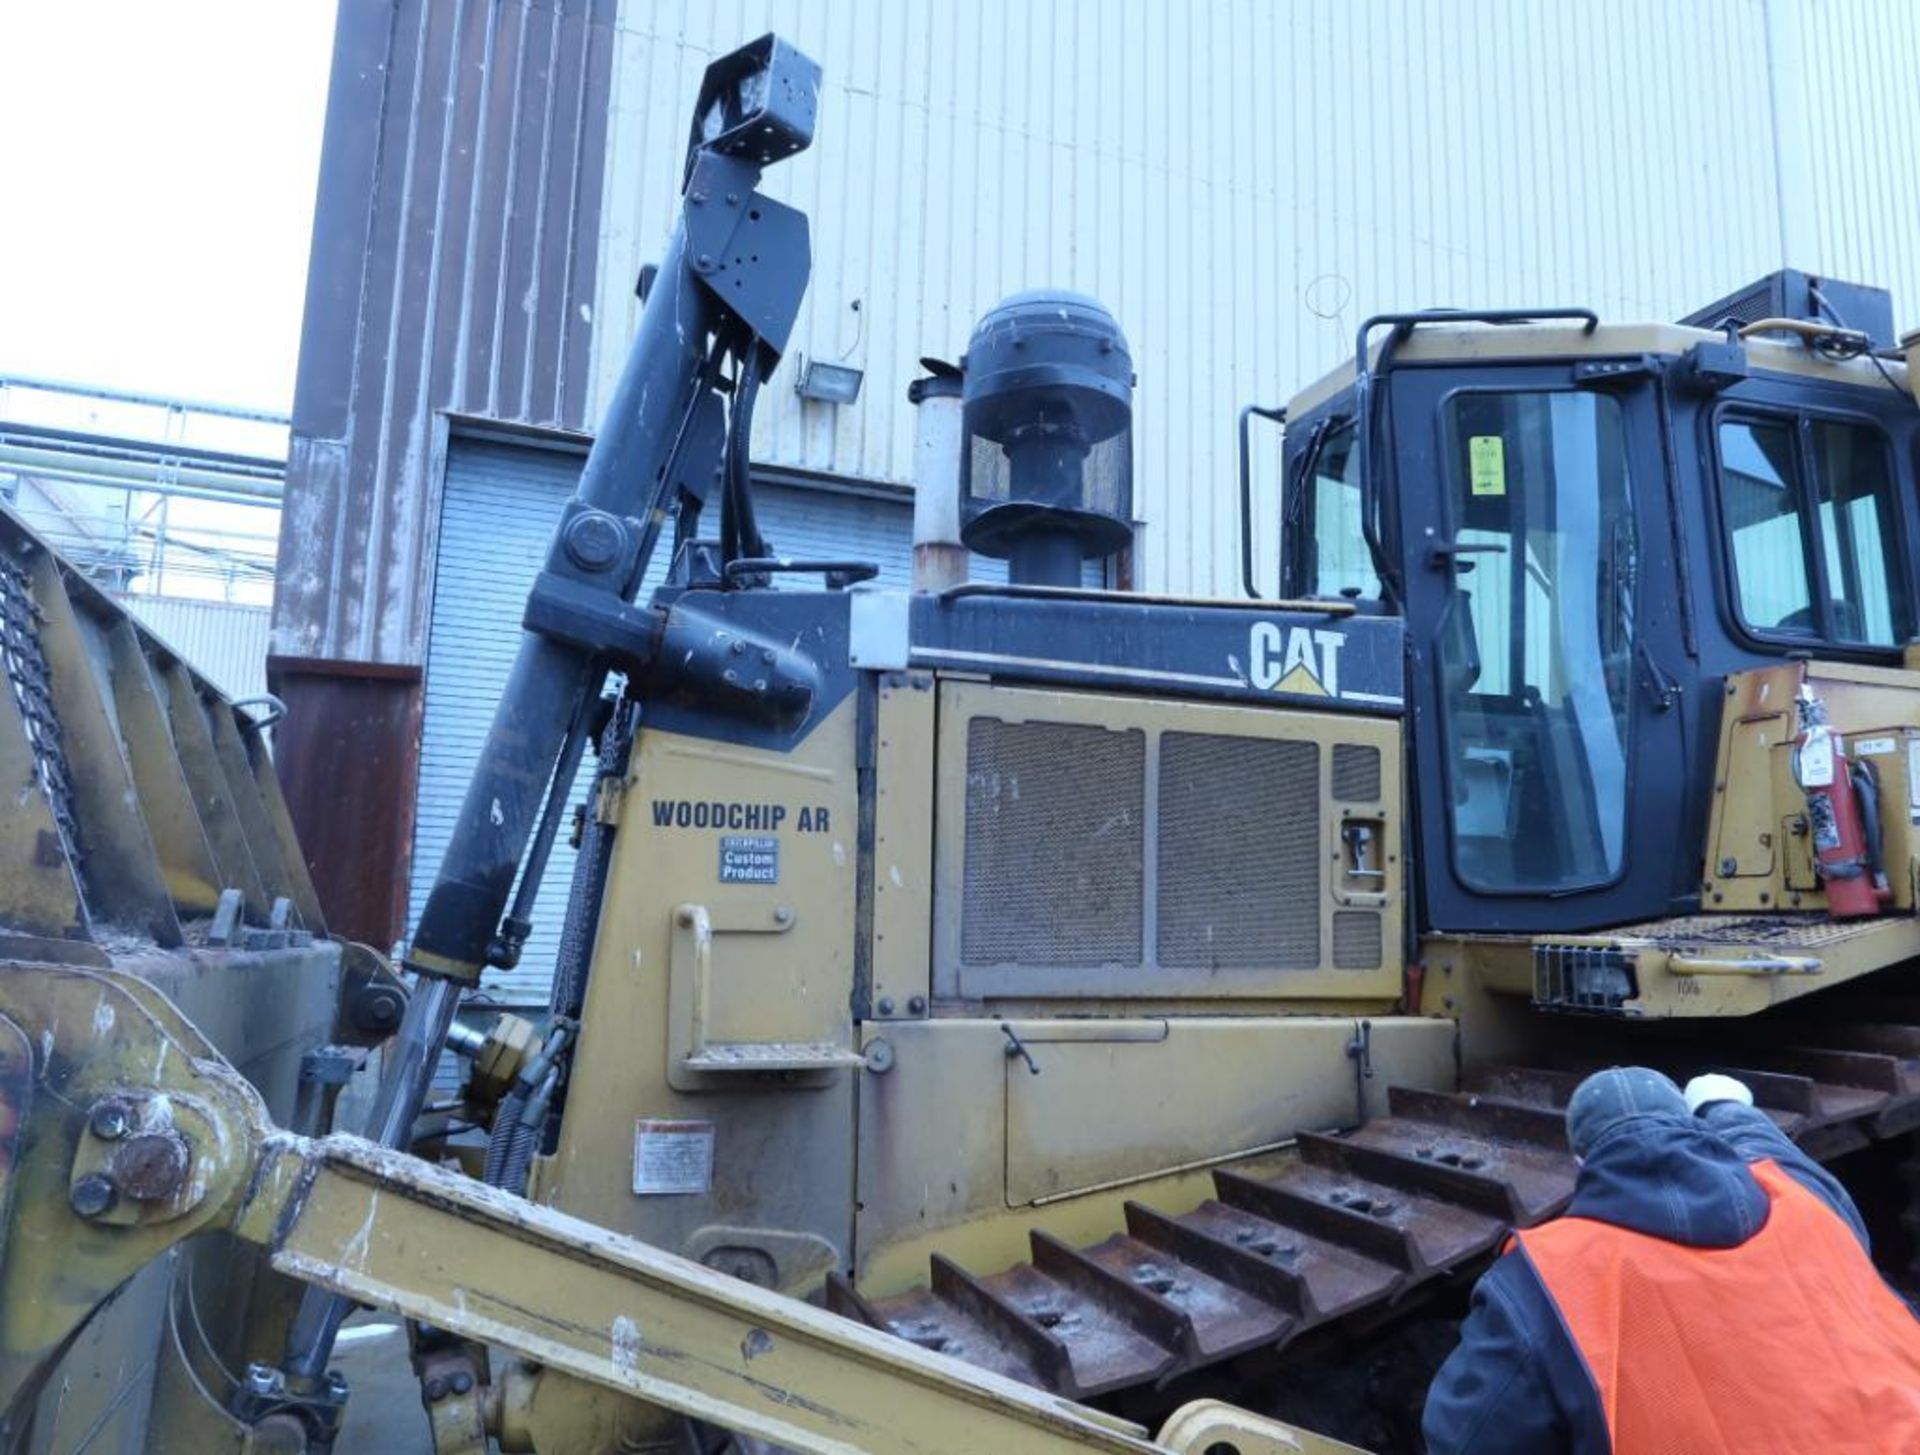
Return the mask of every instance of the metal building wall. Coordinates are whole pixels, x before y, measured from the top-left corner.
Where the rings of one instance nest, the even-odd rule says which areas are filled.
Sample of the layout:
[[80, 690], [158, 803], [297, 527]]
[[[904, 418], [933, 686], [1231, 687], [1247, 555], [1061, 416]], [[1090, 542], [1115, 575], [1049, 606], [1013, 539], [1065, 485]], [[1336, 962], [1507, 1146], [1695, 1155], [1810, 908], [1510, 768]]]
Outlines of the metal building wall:
[[165, 596], [116, 593], [115, 599], [225, 694], [235, 700], [257, 697], [267, 691], [266, 668], [270, 631], [270, 608]]
[[1776, 89], [1783, 243], [1790, 257], [1814, 259], [1805, 267], [1892, 288], [1900, 328], [1920, 326], [1920, 85], [1915, 64], [1920, 60], [1920, 7], [1905, 0], [1825, 0], [1807, 4], [1776, 0], [1769, 8]]
[[432, 463], [438, 410], [578, 429], [586, 420], [587, 341], [598, 254], [591, 237], [597, 218], [613, 0], [341, 0], [292, 430], [275, 621], [275, 650], [285, 656], [407, 663], [420, 660], [438, 499]]
[[587, 421], [587, 375], [614, 0], [340, 0], [285, 491], [270, 677], [290, 708], [279, 761], [290, 806], [333, 925], [355, 938], [390, 945], [403, 924], [420, 712], [420, 672], [430, 600], [446, 411], [576, 430]]
[[1051, 284], [1089, 291], [1115, 309], [1132, 342], [1139, 375], [1136, 471], [1144, 585], [1222, 593], [1236, 589], [1233, 419], [1245, 401], [1277, 402], [1347, 354], [1366, 313], [1417, 306], [1587, 303], [1611, 317], [1672, 318], [1784, 263], [1894, 286], [1907, 318], [1920, 321], [1920, 180], [1915, 163], [1920, 97], [1910, 75], [1920, 14], [1907, 0], [1637, 0], [1582, 6], [1535, 0], [1193, 0], [977, 0], [621, 0], [614, 58], [592, 377], [604, 399], [633, 326], [632, 276], [665, 238], [676, 196], [687, 109], [707, 60], [745, 39], [776, 28], [824, 64], [828, 80], [814, 150], [772, 172], [768, 189], [812, 213], [816, 272], [793, 350], [860, 365], [868, 377], [858, 405], [836, 410], [795, 398], [791, 358], [763, 399], [755, 449], [769, 463], [898, 480], [910, 478], [911, 417], [902, 391], [922, 353], [957, 355], [976, 316], [1009, 290]]

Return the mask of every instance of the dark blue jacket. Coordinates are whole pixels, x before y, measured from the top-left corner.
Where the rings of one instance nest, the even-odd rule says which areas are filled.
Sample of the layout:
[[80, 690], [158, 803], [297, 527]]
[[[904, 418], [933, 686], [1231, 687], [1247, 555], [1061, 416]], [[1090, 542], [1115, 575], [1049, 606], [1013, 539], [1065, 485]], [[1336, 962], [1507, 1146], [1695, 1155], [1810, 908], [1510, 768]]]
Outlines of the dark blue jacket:
[[[1477, 1455], [1605, 1455], [1611, 1444], [1598, 1392], [1546, 1289], [1523, 1254], [1516, 1249], [1499, 1258], [1478, 1283], [1459, 1343], [1434, 1379], [1425, 1408], [1424, 1431], [1430, 1455], [1473, 1452]], [[1738, 1247], [1761, 1228], [1769, 1199], [1747, 1170], [1748, 1163], [1769, 1158], [1846, 1220], [1864, 1247], [1869, 1241], [1859, 1213], [1837, 1181], [1790, 1142], [1764, 1113], [1733, 1102], [1715, 1102], [1696, 1117], [1651, 1115], [1634, 1118], [1606, 1134], [1580, 1168], [1569, 1213], [1686, 1245], [1709, 1248]]]

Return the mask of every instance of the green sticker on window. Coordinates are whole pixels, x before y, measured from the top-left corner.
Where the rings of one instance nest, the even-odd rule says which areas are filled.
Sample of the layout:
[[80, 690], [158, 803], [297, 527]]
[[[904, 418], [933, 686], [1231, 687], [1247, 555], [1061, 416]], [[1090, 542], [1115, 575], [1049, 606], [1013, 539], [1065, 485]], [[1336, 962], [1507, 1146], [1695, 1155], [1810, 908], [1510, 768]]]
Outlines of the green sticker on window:
[[1469, 438], [1469, 456], [1471, 492], [1474, 496], [1504, 496], [1506, 492], [1506, 473], [1503, 437], [1496, 435], [1476, 435]]

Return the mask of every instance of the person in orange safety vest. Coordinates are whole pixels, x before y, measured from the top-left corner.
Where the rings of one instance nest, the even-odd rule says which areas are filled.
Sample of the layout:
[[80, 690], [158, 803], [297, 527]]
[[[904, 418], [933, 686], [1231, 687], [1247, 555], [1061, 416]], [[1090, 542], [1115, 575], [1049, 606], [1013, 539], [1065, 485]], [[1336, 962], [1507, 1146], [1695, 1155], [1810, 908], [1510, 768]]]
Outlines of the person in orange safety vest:
[[1423, 1422], [1428, 1451], [1651, 1455], [1760, 1455], [1764, 1452], [1920, 1452], [1920, 1321], [1876, 1273], [1860, 1213], [1835, 1179], [1794, 1145], [1753, 1102], [1747, 1086], [1723, 1074], [1696, 1077], [1684, 1092], [1658, 1071], [1626, 1066], [1597, 1073], [1579, 1084], [1566, 1110], [1569, 1144], [1581, 1163], [1567, 1215], [1517, 1235], [1477, 1285], [1461, 1339], [1430, 1387]]

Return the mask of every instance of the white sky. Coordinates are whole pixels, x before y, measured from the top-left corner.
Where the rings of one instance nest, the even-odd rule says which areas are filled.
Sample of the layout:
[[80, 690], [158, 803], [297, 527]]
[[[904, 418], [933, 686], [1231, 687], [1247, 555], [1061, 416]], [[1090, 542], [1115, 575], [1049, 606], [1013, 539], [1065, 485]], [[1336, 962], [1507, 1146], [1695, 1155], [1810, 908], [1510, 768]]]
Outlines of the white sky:
[[329, 70], [335, 0], [0, 0], [0, 151], [6, 171], [0, 203], [0, 370], [284, 411], [292, 402], [313, 204]]

